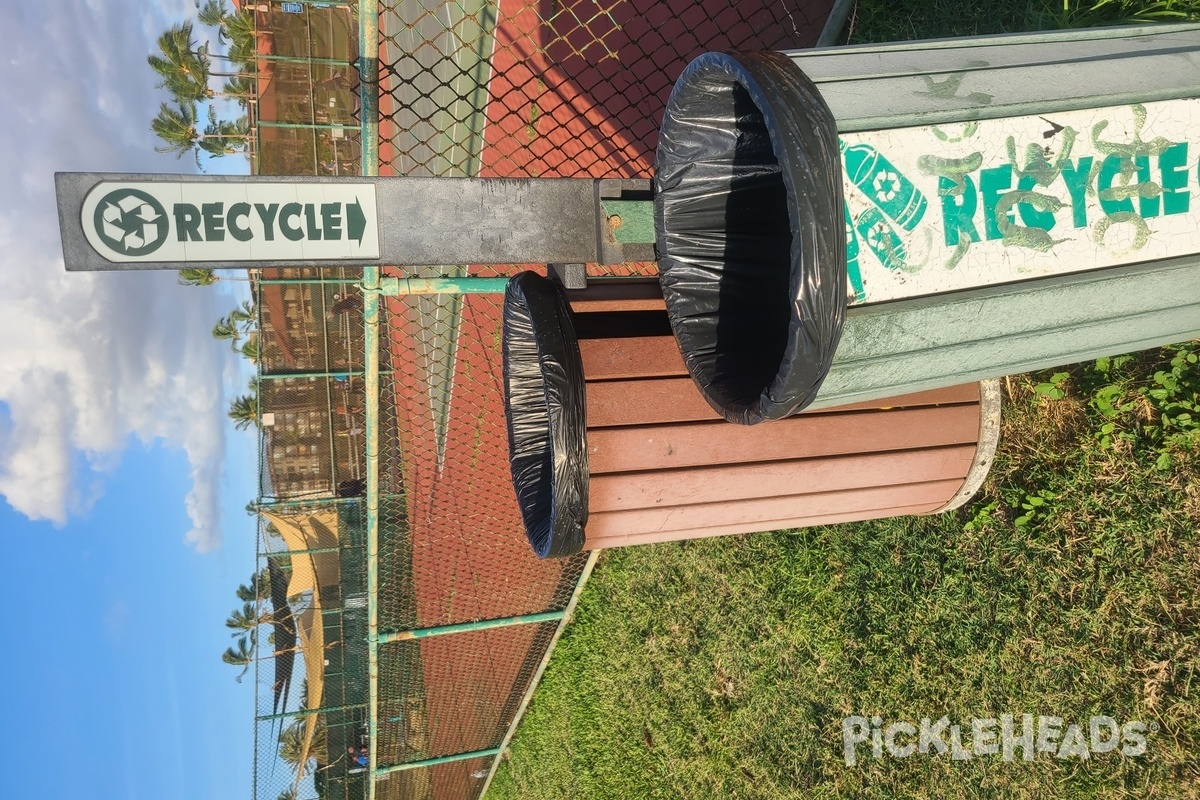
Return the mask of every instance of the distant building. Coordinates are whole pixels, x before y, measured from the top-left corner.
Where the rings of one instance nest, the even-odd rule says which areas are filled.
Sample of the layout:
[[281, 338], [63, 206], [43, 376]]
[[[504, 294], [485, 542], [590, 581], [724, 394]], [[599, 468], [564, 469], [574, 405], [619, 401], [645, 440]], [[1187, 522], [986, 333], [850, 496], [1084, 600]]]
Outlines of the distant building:
[[[348, 753], [365, 742], [368, 677], [366, 648], [367, 614], [364, 505], [352, 501], [364, 494], [364, 333], [358, 285], [362, 270], [332, 267], [317, 269], [264, 269], [251, 272], [251, 286], [259, 314], [260, 497], [265, 533], [259, 547], [260, 569], [269, 563], [272, 574], [271, 624], [260, 632], [259, 713], [268, 715], [256, 727], [257, 771], [254, 797], [271, 800], [295, 786], [311, 786], [300, 794], [331, 800], [356, 800], [366, 795], [367, 770]], [[301, 14], [284, 12], [281, 4], [233, 0], [235, 8], [254, 10], [257, 52], [254, 97], [250, 103], [252, 173], [262, 175], [361, 175], [358, 73], [351, 62], [357, 55], [357, 24], [348, 7], [304, 4]], [[282, 764], [280, 735], [285, 731], [299, 732], [297, 764]], [[318, 500], [297, 508], [291, 501]], [[322, 712], [292, 715], [299, 708]]]

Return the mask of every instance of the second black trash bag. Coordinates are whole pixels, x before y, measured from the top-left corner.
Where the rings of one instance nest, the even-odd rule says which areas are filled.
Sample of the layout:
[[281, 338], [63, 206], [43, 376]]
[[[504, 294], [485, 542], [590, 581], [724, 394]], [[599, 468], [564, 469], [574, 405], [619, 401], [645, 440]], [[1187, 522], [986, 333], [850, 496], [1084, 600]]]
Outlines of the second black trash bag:
[[588, 470], [585, 423], [584, 378], [580, 353], [564, 291], [555, 283], [528, 270], [515, 276], [508, 282], [503, 309], [503, 367], [510, 466], [515, 492], [529, 542], [538, 557], [562, 557], [581, 551], [588, 511]]
[[793, 415], [813, 401], [828, 370], [840, 336], [846, 308], [846, 245], [841, 168], [835, 120], [816, 88], [791, 59], [776, 53], [709, 53], [694, 60], [677, 81], [665, 111], [656, 158], [655, 219], [660, 278], [670, 321], [689, 371], [708, 403], [728, 421], [747, 424]]

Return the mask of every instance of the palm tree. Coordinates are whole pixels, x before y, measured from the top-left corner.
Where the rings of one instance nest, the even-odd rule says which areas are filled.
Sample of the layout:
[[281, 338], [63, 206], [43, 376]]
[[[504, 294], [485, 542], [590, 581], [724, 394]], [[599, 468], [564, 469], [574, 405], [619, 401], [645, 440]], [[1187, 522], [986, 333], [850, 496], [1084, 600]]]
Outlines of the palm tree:
[[269, 622], [271, 618], [270, 612], [265, 612], [260, 616], [253, 602], [244, 602], [242, 609], [234, 609], [225, 622], [225, 626], [234, 630], [233, 637], [237, 637], [245, 632], [250, 634], [252, 643], [256, 642], [256, 633], [258, 626]]
[[256, 335], [251, 334], [246, 341], [238, 350], [242, 355], [252, 362], [257, 364], [261, 356], [261, 352], [259, 346], [259, 341]]
[[243, 669], [235, 679], [239, 683], [252, 664], [257, 643], [250, 642], [245, 635], [237, 640], [236, 647], [228, 647], [222, 655], [222, 662], [235, 666], [241, 666]]
[[193, 104], [183, 103], [174, 108], [165, 103], [161, 103], [159, 112], [151, 122], [150, 129], [167, 145], [154, 148], [156, 152], [175, 153], [178, 158], [196, 149], [200, 136], [196, 126], [196, 110]]
[[[305, 736], [304, 724], [303, 720], [298, 720], [282, 730], [278, 736], [279, 750], [279, 756], [282, 760], [291, 765], [304, 774], [308, 772], [307, 764], [300, 764]], [[312, 758], [311, 748], [306, 757]]]
[[206, 0], [198, 9], [197, 17], [200, 22], [205, 25], [218, 28], [218, 36], [224, 42], [228, 37], [228, 31], [225, 27], [229, 9], [222, 0]]
[[257, 70], [257, 44], [253, 11], [249, 9], [230, 15], [223, 0], [206, 0], [200, 12], [200, 22], [217, 26], [219, 40], [233, 43], [227, 56], [214, 56], [239, 64], [238, 70], [230, 72], [213, 72], [208, 43], [197, 46], [192, 23], [184, 22], [173, 26], [161, 34], [157, 41], [158, 53], [149, 55], [146, 61], [159, 77], [158, 87], [167, 89], [178, 108], [172, 109], [163, 103], [158, 116], [151, 122], [151, 129], [167, 143], [159, 152], [174, 152], [180, 157], [189, 151], [200, 150], [216, 157], [247, 151], [250, 132], [249, 119], [217, 120], [214, 107], [208, 109], [209, 124], [200, 133], [195, 103], [211, 100], [218, 94], [208, 84], [213, 77], [229, 78], [223, 93], [237, 98], [239, 103], [248, 107], [256, 87], [246, 76]]
[[218, 119], [214, 108], [209, 105], [208, 112], [209, 122], [202, 135], [197, 137], [196, 146], [211, 156], [218, 157], [242, 152], [246, 150], [251, 132], [248, 118], [243, 116], [233, 120]]
[[178, 270], [179, 278], [178, 284], [186, 286], [208, 286], [223, 280], [250, 281], [249, 277], [233, 277], [228, 274], [228, 269], [224, 275], [218, 275], [213, 269], [189, 268]]
[[213, 96], [208, 84], [211, 74], [211, 67], [206, 48], [197, 49], [193, 34], [192, 22], [188, 21], [171, 27], [158, 37], [157, 44], [162, 56], [151, 54], [147, 59], [150, 66], [161, 78], [159, 88], [166, 88], [180, 105], [186, 105]]
[[[194, 102], [212, 98], [215, 94], [208, 84], [211, 77], [237, 77], [240, 72], [213, 72], [208, 43], [198, 46], [193, 35], [193, 26], [190, 20], [173, 26], [158, 37], [157, 44], [161, 55], [153, 54], [147, 57], [148, 64], [160, 77], [159, 88], [166, 88], [180, 102]], [[227, 35], [241, 49], [245, 48], [244, 41], [249, 38], [253, 52], [254, 23], [251, 14], [227, 16], [228, 24], [219, 25], [218, 36], [223, 40]], [[238, 60], [228, 56], [216, 56], [228, 60]], [[201, 22], [212, 18], [206, 15], [201, 18]]]
[[256, 90], [256, 83], [248, 76], [240, 75], [225, 82], [222, 94], [228, 97], [235, 98], [241, 106], [246, 107], [253, 101]]
[[270, 597], [269, 569], [265, 567], [263, 569], [251, 575], [249, 585], [241, 584], [235, 592], [237, 597], [245, 603], [251, 603], [264, 601]]
[[[260, 349], [256, 329], [258, 319], [257, 310], [251, 301], [243, 301], [241, 306], [232, 310], [227, 316], [221, 319], [213, 329], [213, 336], [220, 339], [231, 339], [231, 347], [256, 364], [260, 356]], [[247, 341], [239, 346], [238, 342], [242, 336], [246, 336]]]
[[242, 326], [243, 331], [247, 331], [257, 324], [257, 311], [252, 301], [244, 300], [241, 305], [230, 312], [228, 319]]
[[228, 317], [223, 317], [214, 326], [212, 330], [212, 336], [219, 340], [229, 340], [231, 348], [236, 352], [238, 349], [238, 344], [242, 334], [242, 330]]
[[231, 14], [223, 0], [206, 0], [199, 10], [198, 19], [202, 24], [217, 28], [219, 42], [231, 42], [228, 59], [250, 67], [249, 71], [253, 71], [256, 60], [255, 40], [256, 30], [253, 9], [245, 8]]
[[260, 422], [258, 398], [256, 393], [244, 395], [234, 399], [227, 413], [234, 422], [237, 430], [244, 430], [252, 426], [258, 426]]
[[[307, 763], [300, 763], [306, 728], [306, 719], [300, 718], [282, 730], [279, 736], [279, 755], [282, 760], [306, 774], [308, 772]], [[318, 718], [307, 755], [307, 760], [326, 761], [327, 739], [325, 726], [320, 718]]]
[[244, 667], [236, 679], [239, 683], [253, 661], [257, 646], [257, 630], [260, 625], [272, 622], [273, 612], [264, 610], [261, 616], [257, 613], [257, 606], [270, 598], [271, 589], [270, 585], [269, 568], [265, 568], [250, 575], [249, 585], [240, 584], [235, 591], [236, 596], [243, 602], [242, 608], [233, 610], [225, 622], [226, 626], [234, 631], [231, 635], [236, 639], [236, 647], [228, 647], [222, 655], [222, 661], [228, 664]]
[[251, 131], [246, 116], [235, 120], [218, 120], [214, 109], [210, 106], [208, 110], [209, 122], [202, 132], [197, 128], [196, 106], [191, 103], [183, 103], [174, 107], [161, 102], [159, 112], [151, 122], [150, 129], [167, 144], [155, 148], [156, 152], [174, 153], [181, 158], [184, 154], [197, 150], [202, 150], [216, 157], [244, 151]]
[[220, 279], [212, 269], [186, 268], [178, 271], [179, 277], [179, 284], [187, 286], [208, 286], [214, 284]]

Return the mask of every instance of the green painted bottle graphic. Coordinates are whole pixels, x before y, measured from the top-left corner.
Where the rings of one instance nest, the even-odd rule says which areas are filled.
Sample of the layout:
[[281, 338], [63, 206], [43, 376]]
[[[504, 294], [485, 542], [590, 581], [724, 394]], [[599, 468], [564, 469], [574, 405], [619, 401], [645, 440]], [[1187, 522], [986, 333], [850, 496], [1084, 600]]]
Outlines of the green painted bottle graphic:
[[903, 241], [878, 208], [869, 208], [858, 216], [856, 227], [859, 235], [885, 268], [894, 271], [901, 270], [905, 263], [907, 255]]
[[853, 302], [861, 303], [866, 301], [866, 293], [858, 263], [859, 245], [857, 234], [855, 230], [848, 205], [845, 201], [843, 203], [847, 245], [847, 271], [849, 280], [854, 296]]
[[928, 204], [922, 193], [889, 161], [872, 146], [864, 143], [848, 146], [843, 140], [839, 140], [846, 176], [880, 211], [904, 229], [910, 231], [915, 229], [924, 216]]

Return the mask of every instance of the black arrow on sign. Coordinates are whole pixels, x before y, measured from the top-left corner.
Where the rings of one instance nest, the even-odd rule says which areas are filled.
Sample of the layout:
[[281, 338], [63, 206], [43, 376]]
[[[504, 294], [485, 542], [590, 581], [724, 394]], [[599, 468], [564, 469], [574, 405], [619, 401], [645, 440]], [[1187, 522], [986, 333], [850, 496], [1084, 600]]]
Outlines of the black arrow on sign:
[[360, 203], [356, 198], [355, 202], [346, 206], [349, 238], [356, 240], [360, 246], [361, 245], [366, 226], [366, 218]]
[[1043, 138], [1048, 139], [1053, 137], [1063, 130], [1064, 130], [1064, 126], [1059, 125], [1043, 117], [1038, 118], [1050, 125], [1052, 129], [1043, 133]]

